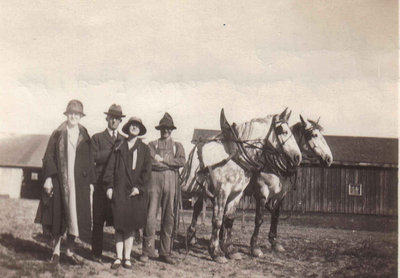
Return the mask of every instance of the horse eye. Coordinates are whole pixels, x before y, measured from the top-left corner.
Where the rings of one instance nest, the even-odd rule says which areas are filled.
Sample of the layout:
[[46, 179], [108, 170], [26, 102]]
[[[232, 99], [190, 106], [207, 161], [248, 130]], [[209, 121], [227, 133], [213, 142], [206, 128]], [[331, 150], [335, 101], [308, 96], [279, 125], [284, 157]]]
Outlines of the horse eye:
[[277, 125], [276, 130], [277, 135], [279, 135], [283, 134], [283, 130], [282, 126], [278, 126]]

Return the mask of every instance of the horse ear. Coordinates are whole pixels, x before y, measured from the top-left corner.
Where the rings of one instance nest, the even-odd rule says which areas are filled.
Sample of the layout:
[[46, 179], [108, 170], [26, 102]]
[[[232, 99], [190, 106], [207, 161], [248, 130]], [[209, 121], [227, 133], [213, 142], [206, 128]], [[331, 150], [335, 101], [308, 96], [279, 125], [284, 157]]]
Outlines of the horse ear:
[[299, 117], [300, 115], [300, 119], [303, 126], [306, 126], [307, 125], [304, 119], [300, 113]]
[[292, 111], [291, 111], [287, 114], [286, 119], [286, 121], [288, 121], [291, 115]]
[[279, 115], [279, 119], [282, 120], [284, 120], [286, 118], [286, 114], [287, 114], [288, 107], [286, 107], [284, 111]]

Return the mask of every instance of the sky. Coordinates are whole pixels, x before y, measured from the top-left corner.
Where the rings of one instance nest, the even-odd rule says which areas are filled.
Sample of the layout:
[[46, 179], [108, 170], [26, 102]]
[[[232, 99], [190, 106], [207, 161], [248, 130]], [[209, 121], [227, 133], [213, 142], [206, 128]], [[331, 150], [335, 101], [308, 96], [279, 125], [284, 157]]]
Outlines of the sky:
[[83, 102], [86, 115], [81, 122], [92, 134], [102, 131], [106, 126], [104, 113], [112, 103], [120, 104], [126, 116], [140, 116], [148, 130], [144, 141], [156, 139], [159, 133], [154, 129], [166, 110], [171, 114], [178, 129], [172, 135], [189, 147], [194, 128], [219, 129], [219, 111], [224, 107], [228, 122], [240, 122], [281, 112], [287, 107], [292, 110], [291, 125], [299, 121], [299, 115], [316, 120], [319, 116], [325, 134], [352, 136], [398, 137], [399, 34], [398, 23], [398, 0], [363, 0], [293, 1], [289, 0], [235, 1], [49, 1], [2, 1], [0, 10], [0, 133], [24, 133], [49, 134], [66, 118], [63, 114], [69, 99], [78, 99]]

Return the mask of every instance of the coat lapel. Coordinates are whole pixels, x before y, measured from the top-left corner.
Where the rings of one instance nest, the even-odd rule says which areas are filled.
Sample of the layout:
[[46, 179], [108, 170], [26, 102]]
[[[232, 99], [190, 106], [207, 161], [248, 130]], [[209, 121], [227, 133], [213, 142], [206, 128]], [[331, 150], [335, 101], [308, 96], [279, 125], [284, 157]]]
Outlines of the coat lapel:
[[131, 175], [131, 171], [129, 168], [129, 151], [127, 141], [125, 141], [122, 149], [120, 153], [121, 154], [121, 158], [123, 162], [124, 166], [128, 179], [128, 181], [131, 189], [133, 187], [133, 183]]
[[103, 132], [104, 136], [104, 137], [109, 143], [114, 144], [113, 140], [109, 133], [107, 129]]

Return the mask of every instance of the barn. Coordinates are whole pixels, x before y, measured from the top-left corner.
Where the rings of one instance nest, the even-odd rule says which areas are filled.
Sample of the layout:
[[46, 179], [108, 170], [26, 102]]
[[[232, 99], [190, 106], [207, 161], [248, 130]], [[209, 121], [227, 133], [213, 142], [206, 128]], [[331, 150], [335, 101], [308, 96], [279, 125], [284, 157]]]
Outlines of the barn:
[[0, 139], [0, 197], [38, 199], [39, 199], [41, 190], [42, 180], [42, 160], [47, 144], [49, 137], [48, 135], [12, 135]]
[[[318, 164], [303, 162], [298, 171], [296, 189], [288, 193], [283, 203], [283, 210], [307, 213], [334, 213], [376, 215], [397, 216], [398, 159], [398, 139], [388, 138], [335, 136], [325, 135], [325, 138], [332, 151], [334, 161], [329, 168], [322, 167]], [[192, 142], [194, 144], [216, 134], [220, 131], [213, 130], [195, 129]], [[254, 209], [254, 201], [249, 197], [245, 197], [240, 207], [250, 209]]]

